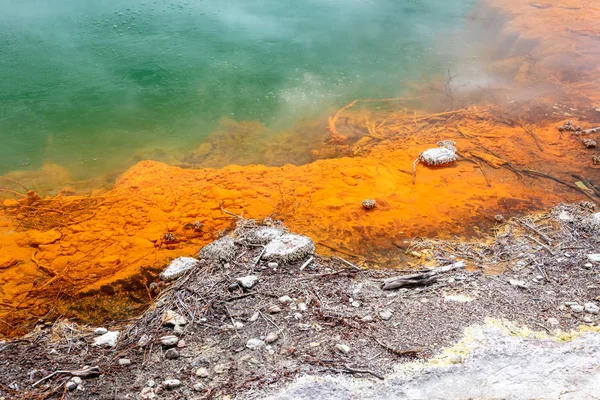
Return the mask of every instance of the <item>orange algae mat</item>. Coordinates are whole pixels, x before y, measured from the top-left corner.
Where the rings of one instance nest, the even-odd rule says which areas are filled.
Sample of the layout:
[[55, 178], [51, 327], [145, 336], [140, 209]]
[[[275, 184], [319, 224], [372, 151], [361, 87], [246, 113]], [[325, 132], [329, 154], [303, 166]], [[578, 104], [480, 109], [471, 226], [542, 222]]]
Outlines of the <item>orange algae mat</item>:
[[[598, 77], [595, 65], [582, 71], [579, 80], [569, 76], [553, 62], [555, 56], [570, 51], [573, 33], [566, 30], [569, 20], [556, 21], [553, 6], [588, 7], [583, 1], [554, 1], [545, 9], [508, 0], [489, 1], [513, 15], [507, 29], [525, 30], [534, 38], [547, 33], [549, 19], [564, 30], [552, 29], [552, 46], [535, 47], [540, 62], [531, 64], [527, 56], [522, 56], [520, 67], [514, 68], [515, 58], [497, 61], [493, 68], [512, 72], [515, 82], [526, 84], [544, 79], [556, 90], [524, 108], [507, 105], [469, 107], [448, 112], [433, 113], [409, 109], [400, 101], [384, 101], [375, 109], [360, 101], [329, 119], [329, 145], [315, 148], [315, 158], [340, 156], [300, 166], [267, 167], [262, 165], [232, 166], [216, 169], [185, 169], [151, 161], [140, 162], [123, 174], [110, 191], [86, 196], [66, 195], [35, 200], [30, 196], [5, 200], [0, 213], [0, 333], [7, 336], [22, 333], [39, 319], [74, 314], [86, 320], [122, 317], [147, 303], [153, 294], [149, 287], [157, 272], [174, 257], [191, 255], [236, 222], [230, 213], [249, 218], [281, 218], [291, 230], [310, 236], [319, 246], [319, 252], [360, 256], [371, 265], [394, 265], [403, 255], [407, 240], [417, 236], [473, 236], [492, 227], [496, 215], [508, 216], [546, 208], [561, 202], [589, 198], [576, 188], [573, 174], [600, 182], [599, 173], [591, 159], [595, 152], [581, 145], [581, 138], [555, 128], [570, 117], [587, 129], [600, 120], [591, 77]], [[413, 185], [413, 162], [424, 149], [435, 147], [438, 140], [454, 140], [462, 159], [453, 166], [438, 168], [418, 166]], [[599, 29], [587, 24], [598, 9], [577, 15], [587, 35], [600, 35]], [[368, 212], [360, 206], [363, 199], [376, 199], [377, 208]], [[587, 62], [594, 53], [573, 53]], [[548, 176], [530, 175], [527, 171], [542, 172]]]

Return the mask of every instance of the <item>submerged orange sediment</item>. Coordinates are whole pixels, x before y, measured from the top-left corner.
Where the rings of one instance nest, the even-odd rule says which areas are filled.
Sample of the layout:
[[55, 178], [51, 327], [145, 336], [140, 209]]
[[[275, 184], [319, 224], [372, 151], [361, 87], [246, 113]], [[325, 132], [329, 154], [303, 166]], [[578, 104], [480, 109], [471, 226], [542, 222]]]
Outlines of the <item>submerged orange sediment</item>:
[[[591, 161], [594, 151], [583, 147], [579, 137], [555, 129], [572, 111], [567, 108], [555, 109], [550, 95], [539, 103], [516, 107], [475, 107], [433, 114], [408, 110], [396, 102], [382, 102], [379, 109], [367, 108], [359, 102], [348, 108], [334, 121], [335, 140], [328, 147], [316, 146], [316, 158], [343, 155], [347, 157], [318, 160], [301, 166], [266, 167], [262, 165], [232, 166], [216, 169], [185, 169], [151, 161], [140, 162], [124, 173], [109, 192], [84, 196], [52, 197], [27, 205], [8, 199], [0, 212], [0, 333], [10, 334], [20, 333], [39, 318], [66, 313], [68, 307], [76, 307], [81, 295], [92, 296], [100, 293], [131, 292], [123, 296], [123, 304], [148, 301], [152, 294], [149, 285], [154, 275], [175, 257], [193, 255], [203, 245], [216, 238], [219, 232], [230, 227], [234, 219], [222, 209], [249, 218], [281, 218], [290, 229], [311, 236], [323, 252], [340, 251], [359, 255], [376, 263], [393, 262], [402, 256], [406, 240], [418, 236], [471, 236], [493, 225], [496, 213], [506, 216], [546, 208], [562, 201], [574, 201], [587, 198], [572, 187], [576, 179], [571, 174], [598, 180], [598, 172]], [[459, 153], [466, 158], [443, 168], [418, 167], [414, 186], [411, 174], [414, 160], [427, 148], [435, 147], [438, 140], [455, 140]], [[93, 309], [102, 305], [85, 303], [90, 308], [74, 313], [89, 320], [101, 316]], [[555, 82], [556, 97], [567, 98], [572, 89]], [[375, 210], [364, 210], [360, 203], [369, 197], [377, 202]], [[526, 169], [542, 172], [565, 183], [521, 172]], [[580, 114], [585, 128], [596, 121], [588, 111]], [[590, 102], [578, 95], [570, 103], [574, 108]], [[586, 98], [591, 90], [586, 86], [577, 90]], [[516, 78], [528, 79], [521, 69], [516, 69]], [[493, 0], [493, 4], [504, 1], [510, 10], [510, 0]], [[527, 14], [527, 18], [537, 21], [538, 15]]]

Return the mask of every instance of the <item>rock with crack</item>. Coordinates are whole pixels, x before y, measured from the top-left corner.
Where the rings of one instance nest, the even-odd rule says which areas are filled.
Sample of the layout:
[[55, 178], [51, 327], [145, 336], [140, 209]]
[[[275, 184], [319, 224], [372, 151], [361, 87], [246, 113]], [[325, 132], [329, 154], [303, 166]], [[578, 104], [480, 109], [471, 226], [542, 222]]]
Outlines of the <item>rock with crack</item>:
[[225, 236], [209, 244], [200, 250], [197, 258], [204, 259], [215, 261], [227, 262], [232, 260], [235, 254], [235, 246], [234, 239], [228, 236]]
[[170, 281], [176, 279], [182, 275], [186, 272], [192, 269], [200, 266], [200, 262], [197, 259], [189, 257], [179, 257], [171, 262], [167, 268], [160, 274], [160, 278], [165, 281]]
[[273, 240], [265, 246], [262, 258], [268, 261], [274, 261], [280, 264], [288, 264], [292, 262], [302, 260], [314, 254], [315, 250], [315, 246], [313, 242], [309, 237], [293, 234], [286, 234]]
[[245, 238], [245, 241], [251, 244], [261, 245], [265, 245], [273, 240], [279, 238], [286, 233], [281, 229], [276, 228], [272, 227], [262, 227], [248, 233]]

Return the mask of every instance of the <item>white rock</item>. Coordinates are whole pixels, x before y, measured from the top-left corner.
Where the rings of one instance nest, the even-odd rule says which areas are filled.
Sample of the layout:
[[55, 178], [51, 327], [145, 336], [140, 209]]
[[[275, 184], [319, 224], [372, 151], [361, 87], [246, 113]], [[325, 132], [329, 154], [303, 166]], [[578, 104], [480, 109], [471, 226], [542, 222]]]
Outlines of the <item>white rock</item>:
[[301, 320], [303, 316], [302, 315], [301, 313], [294, 313], [293, 316], [294, 319], [297, 320]]
[[572, 311], [576, 313], [580, 313], [584, 311], [584, 306], [578, 305], [571, 305], [570, 307]]
[[272, 343], [278, 340], [279, 336], [277, 332], [271, 332], [269, 333], [268, 333], [265, 339], [265, 342], [268, 343]]
[[254, 338], [247, 340], [246, 347], [249, 349], [254, 350], [262, 348], [265, 346], [265, 342], [259, 339]]
[[258, 276], [252, 275], [236, 278], [236, 281], [243, 287], [249, 289], [253, 287], [259, 280]]
[[596, 253], [594, 254], [588, 254], [587, 257], [590, 262], [600, 262], [600, 254]]
[[267, 310], [268, 313], [273, 314], [281, 312], [282, 310], [279, 306], [275, 305], [272, 305], [268, 307]]
[[187, 324], [187, 320], [182, 316], [174, 311], [170, 310], [168, 310], [163, 313], [161, 321], [163, 326], [174, 326], [183, 325]]
[[528, 288], [525, 282], [526, 281], [521, 280], [511, 279], [509, 281], [510, 285], [521, 288], [526, 289]]
[[103, 335], [107, 333], [109, 331], [105, 328], [101, 327], [94, 329], [93, 333], [97, 335]]
[[547, 323], [552, 326], [558, 326], [560, 324], [558, 320], [558, 319], [551, 317], [552, 318], [548, 318]]
[[239, 330], [243, 328], [244, 328], [244, 324], [242, 322], [236, 321], [233, 324], [233, 328], [237, 330]]
[[373, 317], [369, 315], [366, 316], [362, 318], [361, 319], [362, 322], [371, 322], [373, 321]]
[[354, 307], [357, 308], [361, 306], [361, 303], [358, 301], [354, 301], [350, 304]]
[[121, 366], [126, 366], [131, 364], [131, 360], [129, 359], [123, 358], [118, 360], [118, 364]]
[[179, 257], [172, 261], [166, 269], [159, 275], [162, 280], [166, 281], [170, 281], [176, 279], [183, 274], [188, 271], [201, 265], [197, 259], [189, 257]]
[[593, 264], [591, 263], [586, 263], [585, 265], [584, 263], [584, 268], [589, 269], [593, 268]]
[[285, 234], [268, 243], [265, 247], [262, 258], [269, 261], [281, 262], [285, 264], [290, 262], [302, 260], [306, 258], [310, 255], [314, 254], [315, 250], [315, 246], [312, 240], [305, 236], [290, 234]]
[[297, 305], [297, 306], [300, 311], [307, 311], [308, 307], [306, 303], [302, 302]]
[[293, 302], [293, 300], [290, 296], [284, 295], [286, 296], [283, 296], [278, 299], [280, 303], [285, 304], [289, 304]]
[[146, 384], [149, 387], [154, 387], [156, 383], [155, 382], [154, 380], [148, 380]]
[[573, 217], [570, 214], [570, 213], [564, 210], [562, 211], [561, 211], [557, 217], [560, 221], [568, 222], [573, 221]]
[[269, 262], [267, 265], [269, 268], [274, 269], [278, 267], [278, 263], [276, 262]]
[[114, 347], [117, 343], [120, 333], [119, 331], [108, 331], [108, 332], [102, 335], [95, 338], [94, 341], [93, 345], [96, 346]]
[[169, 336], [164, 336], [160, 338], [161, 344], [166, 347], [172, 347], [176, 346], [179, 340], [179, 338], [177, 336], [173, 335], [167, 335]]
[[172, 390], [177, 388], [181, 386], [181, 381], [177, 379], [168, 379], [164, 381], [163, 384], [166, 389]]
[[336, 344], [336, 349], [342, 353], [345, 354], [349, 353], [351, 349], [348, 345], [342, 344]]
[[260, 315], [258, 312], [256, 312], [249, 318], [249, 322], [253, 322], [257, 321]]
[[78, 385], [82, 384], [82, 382], [83, 382], [81, 377], [73, 377], [69, 380], [77, 384]]
[[193, 385], [193, 389], [198, 392], [200, 392], [204, 390], [204, 385], [201, 383], [199, 382]]
[[386, 321], [390, 319], [391, 319], [392, 315], [393, 315], [391, 311], [387, 310], [386, 310], [379, 312], [379, 316], [382, 320]]
[[584, 307], [585, 311], [591, 314], [598, 314], [599, 312], [599, 306], [592, 302], [587, 302], [589, 303], [585, 303]]
[[209, 372], [207, 368], [201, 367], [203, 368], [199, 368], [196, 372], [196, 376], [200, 377], [201, 378], [206, 378], [209, 376]]
[[225, 373], [228, 369], [228, 366], [224, 364], [219, 364], [215, 366], [213, 370], [215, 374], [221, 374]]
[[157, 396], [154, 390], [150, 387], [144, 387], [140, 393], [139, 398], [142, 400], [152, 400], [157, 398]]

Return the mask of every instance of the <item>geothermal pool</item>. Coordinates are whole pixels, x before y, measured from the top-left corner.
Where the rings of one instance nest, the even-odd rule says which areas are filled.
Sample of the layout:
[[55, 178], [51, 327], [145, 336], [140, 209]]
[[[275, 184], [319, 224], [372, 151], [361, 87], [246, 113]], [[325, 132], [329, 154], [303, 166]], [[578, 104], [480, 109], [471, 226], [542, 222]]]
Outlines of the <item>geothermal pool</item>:
[[[218, 135], [219, 121], [225, 118], [236, 121], [255, 121], [275, 133], [359, 98], [400, 96], [409, 84], [432, 74], [445, 73], [452, 59], [440, 46], [443, 39], [462, 27], [475, 0], [446, 1], [442, 0], [395, 0], [218, 1], [214, 0], [164, 1], [143, 0], [87, 2], [73, 0], [16, 2], [1, 0], [0, 9], [0, 175], [15, 170], [36, 170], [49, 163], [65, 168], [77, 179], [88, 179], [107, 174], [115, 176], [140, 159], [153, 159], [178, 165], [186, 152], [212, 133]], [[243, 163], [243, 157], [232, 158], [226, 163]], [[278, 164], [297, 161], [280, 159]]]

